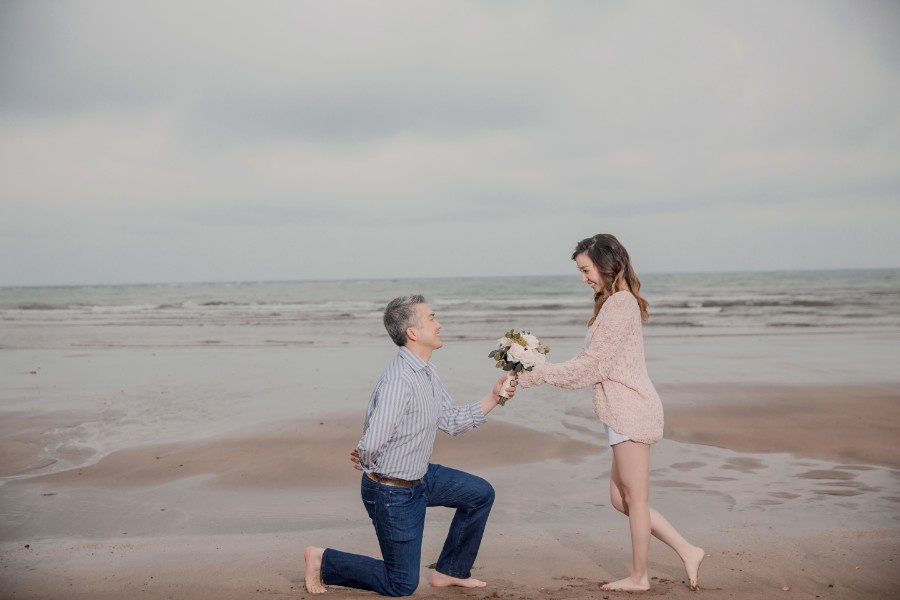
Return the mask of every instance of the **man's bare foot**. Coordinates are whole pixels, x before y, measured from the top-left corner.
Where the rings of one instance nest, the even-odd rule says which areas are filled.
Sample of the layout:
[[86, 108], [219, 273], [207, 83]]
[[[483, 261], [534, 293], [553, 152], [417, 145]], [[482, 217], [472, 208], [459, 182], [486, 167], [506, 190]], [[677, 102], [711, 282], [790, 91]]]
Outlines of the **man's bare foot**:
[[477, 579], [472, 578], [462, 579], [449, 576], [435, 570], [432, 576], [430, 583], [432, 587], [450, 587], [454, 586], [470, 588], [486, 587], [486, 583]]
[[305, 586], [308, 593], [313, 594], [319, 594], [324, 593], [328, 590], [324, 585], [321, 578], [321, 566], [324, 549], [312, 546], [308, 546], [305, 550], [304, 554], [305, 564]]
[[615, 582], [605, 584], [601, 586], [601, 589], [605, 591], [614, 591], [637, 592], [648, 591], [650, 588], [648, 576], [645, 575], [637, 580], [632, 579], [631, 577], [625, 578]]
[[689, 587], [693, 591], [699, 590], [699, 569], [705, 557], [705, 551], [701, 548], [697, 547], [693, 547], [689, 554], [684, 560], [684, 564], [689, 583]]

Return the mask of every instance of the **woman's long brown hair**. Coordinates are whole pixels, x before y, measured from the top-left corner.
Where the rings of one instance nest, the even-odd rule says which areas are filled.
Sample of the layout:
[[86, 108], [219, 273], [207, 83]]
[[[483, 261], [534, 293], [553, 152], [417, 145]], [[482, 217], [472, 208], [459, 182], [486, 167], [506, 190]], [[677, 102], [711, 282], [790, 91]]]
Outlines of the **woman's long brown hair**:
[[594, 323], [604, 302], [620, 288], [620, 284], [624, 282], [627, 288], [635, 297], [639, 306], [642, 320], [646, 322], [649, 318], [648, 307], [649, 303], [639, 295], [640, 282], [631, 265], [628, 252], [612, 234], [597, 234], [578, 243], [572, 256], [573, 261], [580, 254], [586, 253], [596, 267], [602, 278], [600, 284], [602, 289], [594, 295], [594, 314], [588, 323], [589, 327]]

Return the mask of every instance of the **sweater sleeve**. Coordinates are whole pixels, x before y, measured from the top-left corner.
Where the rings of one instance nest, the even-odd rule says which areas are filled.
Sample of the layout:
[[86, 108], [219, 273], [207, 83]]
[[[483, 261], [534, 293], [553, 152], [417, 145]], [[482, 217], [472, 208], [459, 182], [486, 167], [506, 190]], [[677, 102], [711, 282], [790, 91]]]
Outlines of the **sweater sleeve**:
[[561, 363], [546, 363], [535, 367], [530, 371], [523, 371], [517, 377], [519, 383], [524, 389], [546, 383], [565, 389], [574, 389], [592, 386], [600, 381], [594, 358], [588, 350], [581, 352], [576, 356], [568, 361]]
[[570, 360], [562, 363], [547, 363], [535, 367], [531, 372], [523, 372], [518, 376], [519, 384], [526, 388], [546, 383], [565, 389], [574, 389], [592, 386], [608, 378], [608, 374], [614, 359], [621, 348], [629, 332], [633, 326], [633, 311], [636, 306], [635, 298], [628, 292], [618, 292], [606, 300], [593, 327], [588, 347]]

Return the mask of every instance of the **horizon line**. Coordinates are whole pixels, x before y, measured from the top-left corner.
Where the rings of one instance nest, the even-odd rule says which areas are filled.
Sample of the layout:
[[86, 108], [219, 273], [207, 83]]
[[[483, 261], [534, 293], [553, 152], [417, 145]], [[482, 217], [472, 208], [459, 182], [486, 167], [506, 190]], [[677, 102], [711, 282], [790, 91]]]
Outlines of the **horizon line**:
[[[144, 281], [93, 283], [44, 283], [22, 284], [0, 284], [0, 289], [9, 288], [95, 287], [140, 286], [214, 285], [296, 283], [325, 283], [357, 281], [427, 280], [482, 279], [507, 279], [525, 277], [567, 277], [572, 273], [540, 273], [542, 274], [464, 275], [440, 276], [396, 276], [336, 278], [250, 279], [214, 280]], [[822, 268], [764, 269], [729, 270], [667, 271], [648, 271], [642, 275], [663, 275], [746, 274], [783, 273], [861, 271], [881, 271], [900, 270], [900, 267], [844, 267]]]

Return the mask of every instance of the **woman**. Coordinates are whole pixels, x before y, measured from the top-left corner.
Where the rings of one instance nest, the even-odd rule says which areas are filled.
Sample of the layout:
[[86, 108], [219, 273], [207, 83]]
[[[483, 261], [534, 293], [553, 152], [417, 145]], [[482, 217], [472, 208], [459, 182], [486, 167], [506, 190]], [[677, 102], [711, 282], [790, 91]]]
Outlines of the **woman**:
[[616, 509], [628, 516], [632, 541], [632, 569], [629, 577], [601, 586], [606, 591], [644, 591], [650, 588], [647, 567], [651, 534], [671, 547], [682, 558], [691, 590], [698, 590], [698, 571], [705, 555], [704, 550], [687, 542], [664, 517], [648, 505], [650, 445], [663, 437], [663, 414], [661, 401], [646, 371], [641, 328], [642, 322], [648, 319], [647, 302], [639, 295], [640, 283], [632, 268], [627, 251], [612, 234], [599, 234], [578, 243], [572, 256], [585, 283], [594, 290], [594, 316], [589, 320], [584, 350], [567, 362], [556, 364], [546, 363], [518, 375], [519, 384], [525, 388], [545, 383], [570, 389], [592, 386], [595, 411], [605, 427], [613, 453], [610, 487], [611, 502]]

